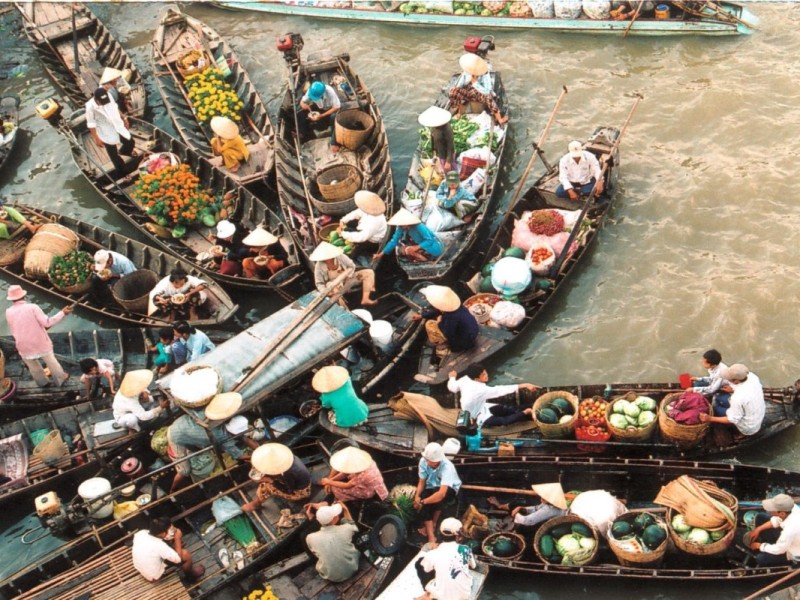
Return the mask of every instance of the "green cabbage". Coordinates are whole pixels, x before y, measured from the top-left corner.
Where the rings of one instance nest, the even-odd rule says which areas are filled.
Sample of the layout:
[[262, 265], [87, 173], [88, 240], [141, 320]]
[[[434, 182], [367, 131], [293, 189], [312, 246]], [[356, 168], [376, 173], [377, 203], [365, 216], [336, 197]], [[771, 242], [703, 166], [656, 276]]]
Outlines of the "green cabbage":
[[630, 403], [626, 400], [617, 400], [613, 405], [613, 412], [617, 414], [624, 414], [626, 408]]
[[636, 406], [642, 411], [655, 411], [657, 408], [657, 404], [655, 400], [649, 397], [643, 396], [639, 396], [635, 402]]
[[560, 537], [556, 543], [557, 550], [562, 557], [581, 549], [581, 544], [572, 533]]
[[641, 411], [637, 405], [632, 403], [628, 403], [624, 410], [624, 415], [634, 418], [638, 418]]
[[687, 539], [691, 542], [698, 544], [707, 544], [711, 542], [711, 539], [708, 531], [704, 529], [698, 528], [693, 528], [690, 532]]
[[614, 413], [609, 416], [609, 424], [618, 429], [627, 429], [629, 424], [625, 416], [621, 414]]
[[718, 530], [710, 532], [710, 537], [712, 542], [715, 542], [721, 540], [728, 532], [729, 531], [721, 530]]
[[648, 426], [653, 423], [656, 419], [656, 413], [649, 411], [642, 411], [639, 416], [637, 422], [638, 427], [643, 428]]
[[683, 515], [679, 513], [673, 517], [671, 524], [673, 529], [676, 533], [685, 533], [689, 532], [692, 528], [686, 523]]
[[591, 550], [595, 548], [596, 544], [595, 539], [587, 537], [582, 537], [579, 542], [581, 549]]

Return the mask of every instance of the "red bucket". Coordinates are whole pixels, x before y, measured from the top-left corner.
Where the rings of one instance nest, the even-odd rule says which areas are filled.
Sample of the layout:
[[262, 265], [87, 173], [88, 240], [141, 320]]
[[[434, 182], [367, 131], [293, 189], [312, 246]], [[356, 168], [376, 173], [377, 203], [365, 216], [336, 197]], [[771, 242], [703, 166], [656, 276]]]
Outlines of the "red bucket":
[[679, 376], [679, 380], [681, 388], [685, 390], [687, 388], [692, 386], [691, 374], [687, 373], [681, 373]]

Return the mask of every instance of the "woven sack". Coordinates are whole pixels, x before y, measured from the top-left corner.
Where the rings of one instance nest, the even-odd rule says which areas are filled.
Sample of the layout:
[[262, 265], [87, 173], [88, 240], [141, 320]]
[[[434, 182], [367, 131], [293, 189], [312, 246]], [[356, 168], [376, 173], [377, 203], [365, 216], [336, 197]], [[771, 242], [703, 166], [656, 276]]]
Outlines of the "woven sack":
[[26, 247], [30, 239], [23, 237], [17, 237], [19, 238], [0, 241], [0, 266], [8, 266], [17, 263], [24, 256]]
[[48, 274], [53, 258], [57, 256], [62, 257], [77, 249], [79, 244], [79, 237], [68, 228], [55, 223], [46, 223], [39, 228], [25, 248], [24, 257], [24, 269], [26, 276], [36, 279], [48, 279]]
[[[578, 408], [578, 400], [576, 396], [566, 391], [554, 391], [543, 394], [533, 403], [533, 417], [539, 428], [543, 437], [559, 439], [572, 438], [574, 431]], [[573, 408], [573, 419], [566, 423], [547, 424], [539, 421], [537, 417], [538, 411], [550, 404], [556, 398], [563, 398], [569, 401]]]
[[363, 111], [358, 109], [351, 109], [338, 112], [335, 119], [335, 135], [337, 143], [352, 151], [358, 150], [370, 137], [375, 127], [375, 121], [370, 115]]
[[730, 527], [735, 527], [738, 507], [738, 501], [733, 495], [720, 489], [713, 483], [698, 481], [686, 475], [683, 475], [662, 487], [654, 502], [671, 508], [683, 514], [688, 525], [705, 529], [710, 531], [726, 529]]
[[69, 451], [67, 445], [62, 439], [60, 431], [57, 429], [49, 432], [35, 447], [33, 451], [33, 457], [39, 459], [45, 464], [51, 466], [55, 464], [62, 458], [67, 455]]
[[[701, 423], [693, 425], [682, 424], [675, 421], [667, 412], [670, 405], [678, 399], [685, 392], [675, 392], [664, 397], [659, 406], [658, 413], [658, 422], [661, 433], [664, 438], [674, 442], [682, 448], [689, 448], [697, 446], [706, 436], [710, 427], [710, 423]], [[711, 405], [709, 402], [708, 413], [710, 415], [712, 411]]]
[[353, 197], [360, 188], [361, 190], [362, 176], [358, 168], [352, 165], [346, 164], [339, 164], [320, 170], [317, 174], [316, 183], [324, 200], [332, 202], [347, 200]]

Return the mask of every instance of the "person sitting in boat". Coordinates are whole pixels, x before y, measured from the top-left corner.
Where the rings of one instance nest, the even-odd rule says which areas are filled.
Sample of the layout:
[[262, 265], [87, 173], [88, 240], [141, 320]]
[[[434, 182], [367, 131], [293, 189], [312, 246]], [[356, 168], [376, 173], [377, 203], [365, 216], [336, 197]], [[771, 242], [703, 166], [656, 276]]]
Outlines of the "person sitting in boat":
[[250, 473], [251, 478], [259, 483], [255, 499], [242, 505], [242, 511], [251, 512], [259, 509], [266, 500], [273, 496], [292, 501], [302, 500], [308, 498], [311, 492], [311, 473], [300, 458], [296, 457], [287, 446], [277, 443], [266, 443], [256, 448], [251, 458], [252, 469]]
[[420, 518], [423, 522], [423, 528], [417, 531], [426, 537], [429, 543], [436, 544], [435, 531], [435, 525], [445, 504], [454, 502], [462, 483], [452, 462], [446, 458], [442, 446], [435, 442], [431, 442], [425, 447], [418, 465], [418, 479], [413, 506], [419, 513]]
[[150, 293], [150, 302], [158, 309], [169, 316], [172, 321], [184, 319], [196, 320], [199, 313], [205, 308], [208, 298], [206, 291], [207, 287], [206, 282], [199, 278], [188, 274], [182, 268], [177, 267], [166, 277], [159, 281]]
[[[154, 519], [147, 530], [139, 530], [133, 535], [132, 556], [133, 567], [149, 582], [156, 582], [162, 577], [166, 569], [166, 562], [180, 565], [184, 573], [192, 579], [198, 579], [204, 575], [206, 569], [200, 564], [194, 564], [190, 551], [184, 547], [181, 530], [170, 524], [169, 520], [160, 518]], [[169, 545], [170, 540], [173, 545]]]
[[131, 89], [128, 80], [131, 76], [131, 72], [128, 68], [121, 71], [107, 66], [104, 70], [100, 80], [100, 85], [107, 90], [111, 97], [117, 104], [121, 113], [129, 114], [132, 112]]
[[485, 366], [479, 363], [473, 363], [466, 370], [461, 377], [457, 379], [457, 371], [450, 371], [447, 386], [450, 392], [460, 394], [460, 403], [462, 410], [468, 411], [479, 427], [505, 426], [514, 423], [532, 420], [532, 408], [522, 409], [516, 406], [488, 403], [487, 400], [498, 398], [510, 394], [517, 393], [520, 388], [531, 391], [540, 390], [540, 386], [529, 383], [504, 385], [490, 387], [487, 384], [489, 377]]
[[770, 499], [765, 499], [762, 504], [765, 512], [760, 512], [756, 515], [755, 526], [750, 535], [750, 549], [756, 552], [756, 561], [759, 567], [768, 567], [800, 563], [800, 508], [796, 506], [793, 498], [789, 494], [781, 493]]
[[531, 486], [533, 491], [539, 496], [540, 500], [539, 504], [529, 506], [517, 505], [512, 508], [509, 504], [500, 504], [494, 496], [488, 499], [490, 504], [501, 510], [511, 509], [510, 514], [513, 519], [515, 526], [531, 528], [552, 518], [567, 515], [567, 501], [561, 484], [557, 482], [545, 484], [535, 484]]
[[376, 259], [392, 252], [396, 247], [398, 255], [406, 257], [411, 261], [424, 262], [434, 260], [442, 255], [444, 249], [440, 241], [432, 230], [425, 225], [421, 223], [420, 219], [405, 208], [401, 208], [388, 220], [387, 225], [398, 227], [385, 247], [372, 257]]
[[418, 117], [418, 121], [421, 126], [430, 128], [432, 148], [437, 167], [443, 175], [452, 169], [456, 163], [454, 134], [450, 123], [452, 115], [449, 111], [434, 105], [422, 112]]
[[248, 249], [248, 256], [242, 260], [242, 267], [243, 275], [247, 278], [265, 279], [275, 274], [287, 265], [289, 257], [287, 252], [277, 237], [259, 225], [241, 241]]
[[436, 195], [439, 203], [439, 207], [450, 211], [465, 223], [471, 221], [473, 213], [477, 210], [479, 205], [473, 193], [461, 186], [458, 172], [454, 171], [450, 171], [437, 190]]
[[13, 123], [9, 121], [5, 121], [1, 114], [0, 117], [0, 145], [1, 145], [12, 139], [11, 135], [14, 131], [15, 127]]
[[92, 289], [92, 294], [98, 303], [115, 305], [116, 301], [111, 292], [111, 288], [123, 277], [138, 270], [135, 264], [124, 255], [110, 250], [101, 249], [95, 252], [94, 257], [93, 274], [91, 279]]
[[85, 358], [80, 361], [80, 368], [82, 373], [81, 380], [84, 384], [86, 400], [99, 396], [101, 391], [105, 389], [106, 393], [116, 394], [116, 386], [118, 375], [112, 361], [107, 359], [99, 358]]
[[765, 415], [766, 409], [762, 385], [757, 375], [751, 372], [745, 365], [736, 363], [720, 373], [721, 377], [728, 381], [732, 390], [730, 398], [730, 405], [724, 416], [711, 416], [701, 413], [700, 418], [702, 422], [708, 422], [735, 427], [741, 436], [748, 436], [756, 434], [760, 429]]
[[158, 374], [163, 375], [170, 371], [174, 366], [172, 355], [172, 344], [176, 341], [173, 327], [161, 327], [158, 334], [159, 340], [154, 346], [148, 339], [148, 352], [152, 352], [156, 355], [153, 359], [153, 364]]
[[[322, 241], [314, 250], [309, 257], [311, 261], [316, 263], [314, 269], [315, 286], [320, 293], [327, 292], [328, 296], [332, 296], [342, 291], [349, 282], [353, 280], [360, 282], [362, 287], [361, 303], [364, 307], [374, 305], [378, 302], [370, 297], [375, 290], [375, 271], [367, 268], [356, 270], [355, 265], [351, 259], [344, 254], [344, 248]], [[329, 284], [343, 274], [346, 274], [342, 282], [333, 289], [328, 290]]]
[[633, 19], [638, 9], [638, 16], [643, 17], [652, 16], [655, 10], [656, 2], [644, 0], [638, 0], [635, 2], [631, 0], [612, 0], [610, 4], [610, 17], [614, 20], [626, 20]]
[[338, 230], [340, 237], [350, 244], [354, 246], [353, 254], [367, 254], [371, 255], [378, 251], [386, 235], [388, 227], [386, 216], [386, 205], [378, 195], [365, 189], [355, 192], [354, 199], [357, 208], [343, 216], [340, 220]]
[[205, 333], [195, 328], [185, 321], [180, 321], [173, 324], [174, 337], [174, 341], [171, 348], [172, 356], [175, 366], [179, 366], [197, 359], [201, 356], [215, 349], [215, 345]]
[[330, 459], [331, 470], [328, 476], [321, 479], [319, 483], [324, 486], [327, 493], [332, 493], [337, 501], [345, 502], [366, 500], [375, 497], [383, 501], [389, 496], [381, 471], [368, 452], [355, 447], [346, 447], [333, 454]]
[[228, 220], [220, 220], [216, 226], [216, 232], [208, 238], [218, 247], [213, 249], [214, 257], [214, 263], [218, 271], [224, 275], [236, 276], [242, 274], [242, 260], [250, 255], [250, 247], [243, 243], [244, 238], [248, 236], [250, 232], [241, 225], [237, 225]]
[[30, 234], [34, 234], [41, 226], [41, 224], [33, 224], [16, 209], [10, 206], [5, 206], [3, 201], [0, 199], [0, 240], [6, 239], [10, 239], [15, 232], [21, 227], [25, 227]]
[[214, 155], [221, 158], [222, 165], [232, 173], [238, 172], [242, 164], [247, 162], [250, 157], [250, 152], [245, 141], [240, 134], [239, 126], [229, 118], [220, 116], [213, 116], [210, 122], [210, 126], [215, 135], [211, 140], [211, 148]]
[[324, 366], [312, 377], [312, 388], [320, 394], [322, 407], [329, 410], [328, 416], [331, 423], [340, 427], [353, 427], [363, 424], [368, 418], [369, 409], [365, 402], [359, 398], [354, 389], [349, 373], [346, 368], [339, 366]]
[[507, 115], [503, 115], [494, 93], [492, 79], [488, 61], [472, 53], [466, 53], [460, 57], [459, 63], [463, 72], [449, 92], [450, 106], [455, 107], [458, 117], [465, 112], [466, 105], [472, 102], [480, 103], [485, 107], [499, 125], [505, 124], [509, 119]]
[[306, 504], [306, 514], [310, 521], [313, 515], [322, 528], [318, 531], [307, 535], [305, 541], [309, 550], [317, 559], [316, 570], [320, 577], [328, 581], [341, 582], [348, 580], [358, 571], [361, 554], [352, 541], [353, 536], [358, 533], [358, 529], [347, 506], [341, 502], [329, 506], [327, 502]]
[[145, 422], [150, 429], [157, 423], [157, 419], [169, 405], [169, 400], [165, 398], [160, 401], [158, 405], [151, 409], [145, 409], [141, 404], [150, 402], [151, 398], [147, 389], [155, 376], [150, 369], [140, 369], [126, 373], [114, 398], [112, 404], [114, 419], [118, 425], [139, 432]]
[[[233, 460], [246, 460], [247, 450], [240, 446], [225, 426], [225, 422], [234, 417], [242, 405], [242, 396], [234, 391], [215, 395], [203, 411], [192, 411], [177, 418], [167, 429], [168, 454], [175, 463], [175, 474], [170, 492], [178, 490], [189, 477], [196, 481], [208, 477], [218, 464], [213, 450], [197, 453], [211, 445], [210, 436]], [[251, 438], [244, 436], [240, 440], [247, 448], [256, 450], [259, 444]], [[207, 428], [198, 422], [204, 417], [209, 422]], [[191, 454], [195, 454], [189, 460], [181, 460]]]
[[[415, 564], [417, 574], [426, 593], [415, 600], [467, 600], [471, 598], [472, 586], [472, 575], [470, 569], [477, 568], [477, 562], [469, 546], [462, 543], [463, 539], [463, 524], [458, 519], [450, 517], [443, 520], [439, 530], [444, 539], [438, 546], [424, 553]], [[433, 571], [433, 578], [429, 575]]]
[[712, 399], [713, 410], [715, 416], [724, 416], [730, 406], [731, 389], [728, 382], [723, 379], [720, 374], [728, 368], [726, 364], [722, 362], [721, 354], [715, 349], [710, 349], [703, 354], [701, 361], [702, 366], [708, 370], [708, 377], [691, 377], [692, 386], [687, 387], [685, 391], [701, 394]]
[[463, 306], [459, 297], [450, 287], [433, 285], [420, 289], [430, 304], [430, 308], [412, 318], [418, 319], [422, 318], [427, 319], [425, 325], [428, 341], [435, 347], [437, 356], [445, 355], [447, 351], [458, 352], [469, 350], [473, 348], [479, 333], [479, 325], [475, 317], [467, 308]]
[[96, 145], [105, 149], [115, 169], [114, 176], [121, 176], [127, 173], [125, 161], [119, 156], [121, 155], [137, 158], [141, 155], [135, 150], [135, 140], [128, 128], [129, 124], [127, 118], [121, 114], [117, 104], [103, 87], [99, 87], [95, 91], [92, 98], [85, 104], [86, 125]]
[[559, 161], [559, 184], [556, 190], [556, 195], [560, 198], [568, 198], [576, 202], [582, 196], [588, 196], [594, 189], [597, 196], [603, 193], [603, 180], [602, 171], [597, 157], [591, 152], [584, 150], [580, 141], [574, 140], [568, 144], [568, 151]]
[[336, 153], [340, 148], [335, 139], [335, 132], [334, 123], [335, 117], [341, 106], [340, 98], [333, 87], [318, 81], [314, 81], [300, 100], [300, 109], [297, 113], [298, 133], [300, 144], [311, 139], [311, 128], [312, 124], [320, 129], [331, 128], [331, 150]]

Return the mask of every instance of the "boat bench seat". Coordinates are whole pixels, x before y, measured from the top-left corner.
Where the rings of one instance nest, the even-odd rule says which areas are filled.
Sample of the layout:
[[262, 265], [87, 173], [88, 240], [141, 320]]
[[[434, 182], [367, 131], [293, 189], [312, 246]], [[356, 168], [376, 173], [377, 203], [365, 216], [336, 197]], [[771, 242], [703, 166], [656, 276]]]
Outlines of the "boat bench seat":
[[[61, 20], [42, 26], [36, 30], [36, 36], [41, 44], [47, 44], [46, 39], [53, 45], [65, 39], [71, 39], [73, 35], [72, 25], [70, 20]], [[87, 17], [82, 17], [77, 20], [75, 29], [76, 33], [89, 28], [94, 24], [93, 20]]]

